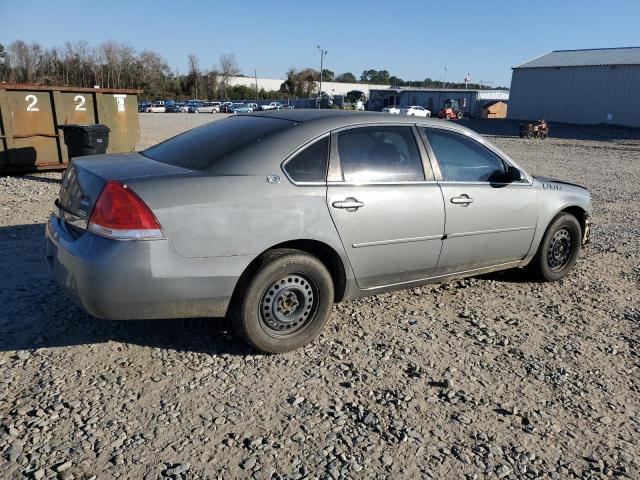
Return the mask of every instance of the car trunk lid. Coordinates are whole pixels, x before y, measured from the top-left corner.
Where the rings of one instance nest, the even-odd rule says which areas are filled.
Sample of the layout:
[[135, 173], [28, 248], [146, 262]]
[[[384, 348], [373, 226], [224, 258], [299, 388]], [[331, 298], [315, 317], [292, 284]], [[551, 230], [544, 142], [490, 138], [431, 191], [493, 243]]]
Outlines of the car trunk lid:
[[196, 174], [191, 170], [155, 161], [137, 153], [105, 155], [74, 158], [63, 175], [59, 196], [55, 203], [55, 214], [66, 221], [74, 227], [86, 229], [92, 211], [96, 201], [107, 181], [112, 180], [118, 180], [124, 183], [128, 181], [172, 175], [183, 175]]

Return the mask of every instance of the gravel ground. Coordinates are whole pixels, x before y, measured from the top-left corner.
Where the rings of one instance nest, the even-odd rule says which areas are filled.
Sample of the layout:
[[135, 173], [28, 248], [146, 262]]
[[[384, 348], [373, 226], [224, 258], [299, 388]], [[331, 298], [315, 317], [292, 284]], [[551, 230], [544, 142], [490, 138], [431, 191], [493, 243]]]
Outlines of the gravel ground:
[[[336, 306], [324, 334], [306, 349], [279, 356], [258, 356], [233, 336], [224, 319], [201, 320], [109, 322], [92, 319], [66, 299], [55, 286], [43, 262], [43, 226], [59, 187], [60, 173], [0, 178], [0, 279], [0, 478], [253, 478], [257, 479], [346, 478], [640, 478], [640, 384], [639, 365], [640, 301], [640, 135], [580, 131], [545, 141], [500, 137], [494, 141], [535, 174], [554, 176], [585, 185], [592, 191], [595, 210], [592, 242], [566, 280], [552, 284], [528, 283], [517, 272], [509, 272], [360, 299]], [[213, 118], [208, 115], [141, 115], [142, 145], [147, 145]]]

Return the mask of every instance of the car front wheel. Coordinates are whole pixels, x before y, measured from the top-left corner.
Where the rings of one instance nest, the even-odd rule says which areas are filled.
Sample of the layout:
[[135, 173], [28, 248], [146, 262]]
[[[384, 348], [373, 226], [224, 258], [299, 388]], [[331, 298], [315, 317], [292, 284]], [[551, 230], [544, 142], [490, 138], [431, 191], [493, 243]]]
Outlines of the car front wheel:
[[298, 250], [288, 249], [277, 249], [268, 252], [260, 258], [256, 267], [247, 278], [242, 280], [234, 297], [230, 310], [230, 317], [237, 332], [256, 349], [269, 353], [281, 353], [299, 348], [312, 341], [321, 331], [330, 315], [334, 297], [334, 288], [331, 275], [323, 263], [313, 256]]
[[564, 278], [575, 264], [581, 248], [582, 230], [580, 224], [574, 215], [563, 213], [556, 217], [549, 226], [542, 240], [537, 253], [530, 265], [531, 272], [539, 279], [543, 281], [556, 281]]

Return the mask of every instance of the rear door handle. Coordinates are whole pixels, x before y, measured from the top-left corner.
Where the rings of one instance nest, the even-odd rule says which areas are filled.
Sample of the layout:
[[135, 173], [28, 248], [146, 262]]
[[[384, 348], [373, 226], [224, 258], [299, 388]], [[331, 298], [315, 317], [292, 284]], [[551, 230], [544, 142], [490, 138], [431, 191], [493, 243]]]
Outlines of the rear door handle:
[[364, 203], [359, 201], [353, 197], [349, 197], [344, 200], [332, 202], [332, 205], [334, 208], [345, 209], [350, 212], [353, 212], [360, 208], [364, 206]]
[[461, 204], [461, 205], [466, 207], [467, 206], [471, 203], [473, 203], [473, 199], [471, 198], [466, 194], [463, 194], [457, 197], [453, 197], [450, 199], [451, 203], [457, 204]]

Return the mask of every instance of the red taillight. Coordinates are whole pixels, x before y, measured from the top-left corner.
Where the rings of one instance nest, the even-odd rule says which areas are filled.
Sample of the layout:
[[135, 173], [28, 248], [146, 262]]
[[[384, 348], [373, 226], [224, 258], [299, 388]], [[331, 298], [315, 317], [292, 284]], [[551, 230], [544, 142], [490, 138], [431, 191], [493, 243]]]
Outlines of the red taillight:
[[138, 239], [151, 239], [164, 237], [160, 224], [147, 206], [130, 188], [118, 181], [108, 181], [101, 192], [94, 207], [89, 221], [88, 230], [94, 233], [111, 238], [127, 240]]

